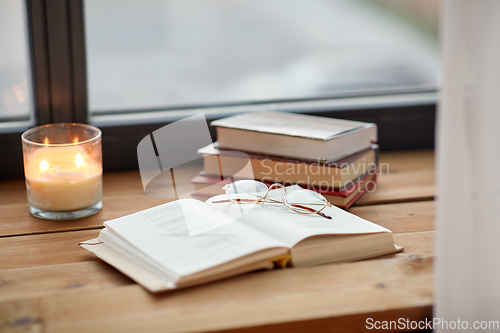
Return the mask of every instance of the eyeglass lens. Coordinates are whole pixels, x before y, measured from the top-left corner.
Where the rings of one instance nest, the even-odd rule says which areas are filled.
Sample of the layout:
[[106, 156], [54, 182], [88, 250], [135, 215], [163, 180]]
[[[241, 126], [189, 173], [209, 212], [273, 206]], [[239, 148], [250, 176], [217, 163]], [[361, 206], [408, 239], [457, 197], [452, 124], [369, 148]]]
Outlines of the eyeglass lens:
[[300, 213], [305, 213], [309, 214], [318, 212], [326, 206], [327, 200], [320, 194], [316, 192], [308, 190], [293, 190], [285, 194], [285, 203], [293, 210]]
[[262, 183], [250, 180], [242, 180], [234, 182], [230, 185], [226, 191], [227, 197], [232, 201], [240, 203], [250, 203], [260, 201], [266, 194], [268, 189], [267, 186]]

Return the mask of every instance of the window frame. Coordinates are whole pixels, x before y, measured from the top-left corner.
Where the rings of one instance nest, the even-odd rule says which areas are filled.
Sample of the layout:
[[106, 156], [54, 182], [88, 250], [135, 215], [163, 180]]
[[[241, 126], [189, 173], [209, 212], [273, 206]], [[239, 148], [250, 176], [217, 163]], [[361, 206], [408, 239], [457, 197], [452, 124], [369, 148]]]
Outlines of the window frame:
[[[292, 101], [254, 102], [242, 105], [208, 106], [204, 111], [201, 107], [177, 109], [142, 110], [132, 117], [130, 112], [118, 114], [89, 117], [88, 104], [84, 17], [84, 0], [26, 0], [35, 110], [35, 122], [37, 126], [49, 123], [66, 122], [92, 123], [100, 127], [103, 133], [103, 165], [105, 171], [138, 169], [136, 150], [137, 145], [144, 137], [160, 127], [189, 115], [206, 111], [207, 120], [209, 121], [234, 114], [259, 110], [278, 110], [377, 123], [379, 130], [379, 144], [382, 150], [392, 150], [426, 148], [433, 148], [436, 110], [438, 91], [431, 89], [384, 94], [340, 95], [333, 98]], [[0, 156], [8, 156], [0, 166], [0, 180], [24, 177], [21, 140], [22, 131], [7, 133], [0, 133]], [[210, 128], [214, 142], [216, 137], [214, 129]]]

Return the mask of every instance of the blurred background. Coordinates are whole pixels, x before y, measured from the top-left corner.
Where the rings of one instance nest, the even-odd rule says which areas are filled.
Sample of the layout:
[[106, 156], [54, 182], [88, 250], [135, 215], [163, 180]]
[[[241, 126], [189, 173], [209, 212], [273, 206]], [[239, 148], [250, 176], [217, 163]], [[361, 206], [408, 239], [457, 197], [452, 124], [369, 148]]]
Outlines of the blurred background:
[[[260, 102], [330, 98], [339, 94], [360, 95], [384, 92], [433, 89], [439, 88], [438, 12], [440, 3], [436, 0], [308, 0], [194, 0], [190, 1], [168, 0], [84, 0], [84, 11], [87, 61], [88, 106], [91, 114], [108, 114], [146, 110], [166, 110], [218, 105], [236, 105]], [[0, 121], [29, 116], [32, 112], [31, 74], [24, 0], [1, 0], [0, 5]]]
[[24, 1], [20, 0], [2, 0], [0, 3], [0, 115], [0, 122], [9, 120], [29, 118], [33, 110], [31, 95], [32, 85], [30, 56], [28, 42], [26, 11]]

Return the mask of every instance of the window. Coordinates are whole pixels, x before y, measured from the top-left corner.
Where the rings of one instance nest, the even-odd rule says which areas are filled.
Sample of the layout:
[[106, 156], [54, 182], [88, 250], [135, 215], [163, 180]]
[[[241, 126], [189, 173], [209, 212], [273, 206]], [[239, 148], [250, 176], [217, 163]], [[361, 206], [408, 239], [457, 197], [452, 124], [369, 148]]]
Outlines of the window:
[[0, 164], [0, 178], [23, 178], [20, 134], [31, 125], [59, 122], [90, 122], [103, 130], [103, 154], [105, 171], [137, 168], [136, 145], [144, 136], [165, 124], [203, 111], [209, 120], [236, 113], [263, 110], [280, 110], [374, 122], [379, 126], [379, 142], [383, 150], [433, 146], [435, 109], [438, 87], [437, 0], [409, 0], [402, 2], [387, 0], [191, 0], [1, 0], [0, 5], [0, 93], [0, 155], [10, 157]]
[[33, 117], [33, 106], [30, 55], [28, 43], [27, 21], [26, 16], [25, 4], [23, 0], [4, 0], [0, 2], [0, 43], [2, 51], [0, 53], [0, 130], [4, 131], [14, 131], [34, 124]]
[[256, 104], [274, 103], [274, 108], [279, 108], [280, 102], [322, 100], [342, 96], [359, 96], [400, 92], [434, 91], [437, 87], [438, 55], [436, 41], [383, 9], [384, 0], [369, 4], [363, 1], [245, 0], [197, 0], [189, 1], [167, 0], [84, 0], [87, 54], [89, 109], [91, 120], [99, 124], [109, 124], [120, 119], [134, 122], [142, 118], [137, 115], [138, 111], [174, 111], [204, 108], [206, 112], [230, 110], [245, 110], [258, 108]]

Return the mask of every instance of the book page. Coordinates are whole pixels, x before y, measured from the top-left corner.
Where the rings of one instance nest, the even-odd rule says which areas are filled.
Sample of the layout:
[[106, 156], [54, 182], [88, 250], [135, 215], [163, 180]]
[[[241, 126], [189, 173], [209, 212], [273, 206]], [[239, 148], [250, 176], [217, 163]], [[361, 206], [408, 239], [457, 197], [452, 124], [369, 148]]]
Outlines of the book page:
[[260, 250], [276, 247], [284, 247], [284, 244], [222, 213], [211, 209], [198, 200], [190, 199], [182, 199], [110, 221], [105, 222], [105, 226], [128, 242], [128, 244], [178, 276], [186, 276]]
[[[249, 226], [266, 234], [283, 243], [288, 247], [291, 248], [305, 238], [316, 235], [339, 234], [363, 234], [383, 232], [390, 232], [389, 230], [373, 223], [365, 220], [336, 207], [326, 207], [322, 212], [332, 217], [332, 219], [327, 219], [316, 214], [301, 214], [293, 211], [281, 204], [248, 204], [244, 205], [233, 203], [214, 203], [212, 202], [226, 199], [225, 195], [220, 195], [207, 200], [205, 204], [243, 222]], [[270, 194], [273, 199], [280, 200], [283, 196], [283, 190], [270, 190]], [[287, 189], [295, 189], [297, 185], [287, 187]]]

